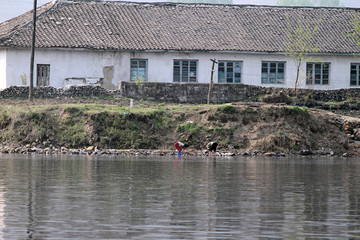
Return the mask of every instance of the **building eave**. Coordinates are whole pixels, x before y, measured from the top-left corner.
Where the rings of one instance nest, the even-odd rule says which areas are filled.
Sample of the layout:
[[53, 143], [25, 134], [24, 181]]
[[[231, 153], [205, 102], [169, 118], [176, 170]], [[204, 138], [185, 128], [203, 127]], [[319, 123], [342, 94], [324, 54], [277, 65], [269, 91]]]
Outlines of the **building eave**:
[[[107, 49], [82, 48], [55, 47], [43, 48], [36, 48], [36, 50], [41, 50], [52, 51], [50, 50], [59, 51], [83, 51], [106, 52], [132, 52], [155, 53], [213, 53], [236, 54], [241, 54], [262, 55], [285, 55], [287, 52], [278, 51], [274, 52], [264, 51], [252, 51], [230, 50], [179, 50], [173, 49], [169, 50], [159, 49]], [[345, 56], [356, 56], [360, 54], [360, 52], [350, 53], [342, 53], [320, 52], [316, 52], [314, 53], [310, 53], [307, 55], [314, 56], [340, 56], [338, 55]], [[26, 47], [1, 46], [0, 46], [0, 49], [9, 49], [26, 50], [30, 50], [30, 48]]]

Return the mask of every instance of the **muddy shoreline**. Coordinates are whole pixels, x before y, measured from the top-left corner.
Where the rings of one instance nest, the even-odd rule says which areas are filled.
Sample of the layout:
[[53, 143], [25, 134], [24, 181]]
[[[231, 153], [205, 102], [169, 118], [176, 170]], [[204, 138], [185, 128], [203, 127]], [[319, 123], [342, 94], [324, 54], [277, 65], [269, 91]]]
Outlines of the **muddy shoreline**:
[[[26, 147], [16, 147], [0, 146], [0, 154], [6, 155], [10, 154], [27, 155], [97, 155], [130, 156], [177, 156], [176, 150], [167, 150], [145, 149], [104, 149], [91, 147], [79, 149], [74, 149], [62, 147], [60, 148], [38, 148], [34, 147], [30, 148]], [[304, 152], [304, 150], [299, 152], [290, 152], [286, 153], [272, 152], [249, 151], [243, 152], [235, 151], [231, 152], [225, 151], [218, 151], [212, 155], [214, 156], [219, 157], [348, 157], [356, 158], [360, 156], [345, 153], [341, 155], [335, 153], [330, 150], [326, 151], [327, 150], [313, 152], [309, 150]], [[182, 152], [182, 156], [206, 157], [205, 150], [200, 150], [190, 149]]]

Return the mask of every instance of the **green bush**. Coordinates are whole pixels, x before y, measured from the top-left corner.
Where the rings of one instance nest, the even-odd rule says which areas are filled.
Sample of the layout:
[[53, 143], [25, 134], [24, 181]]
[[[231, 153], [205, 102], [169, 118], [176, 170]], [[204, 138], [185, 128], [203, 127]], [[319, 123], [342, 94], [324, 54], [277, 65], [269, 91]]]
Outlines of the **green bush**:
[[45, 115], [44, 113], [30, 112], [28, 115], [29, 119], [30, 119], [36, 124], [40, 123], [45, 119]]
[[190, 122], [186, 122], [186, 123], [178, 125], [176, 130], [180, 133], [189, 131], [196, 132], [194, 131], [199, 131], [201, 130], [201, 126], [196, 123]]
[[300, 146], [296, 144], [296, 145], [293, 146], [293, 149], [296, 151], [300, 151], [301, 150], [301, 146]]
[[306, 107], [293, 106], [291, 107], [286, 108], [291, 111], [290, 112], [290, 113], [297, 114], [304, 114], [308, 113], [308, 108]]
[[0, 129], [4, 128], [8, 126], [11, 120], [11, 119], [7, 113], [8, 112], [2, 112], [0, 116]]
[[226, 113], [233, 114], [231, 113], [236, 113], [237, 111], [235, 107], [231, 105], [223, 105], [221, 106], [220, 106], [216, 109], [219, 111]]

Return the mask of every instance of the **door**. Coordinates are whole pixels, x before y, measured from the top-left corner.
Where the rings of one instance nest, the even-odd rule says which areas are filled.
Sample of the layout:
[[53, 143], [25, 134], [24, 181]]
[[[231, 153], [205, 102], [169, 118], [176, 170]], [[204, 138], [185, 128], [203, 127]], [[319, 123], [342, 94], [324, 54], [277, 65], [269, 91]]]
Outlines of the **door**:
[[47, 86], [49, 85], [50, 73], [50, 65], [48, 64], [38, 64], [37, 67], [37, 82], [36, 86], [38, 87], [43, 86]]

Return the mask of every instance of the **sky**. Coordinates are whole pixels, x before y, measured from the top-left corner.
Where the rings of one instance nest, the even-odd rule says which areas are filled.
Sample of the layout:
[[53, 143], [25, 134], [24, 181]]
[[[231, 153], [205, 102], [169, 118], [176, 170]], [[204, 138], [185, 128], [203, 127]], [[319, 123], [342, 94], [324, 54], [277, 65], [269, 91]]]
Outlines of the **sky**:
[[[32, 9], [34, 1], [32, 0], [0, 0], [0, 22], [3, 22], [11, 18], [15, 17], [24, 13]], [[244, 4], [265, 5], [275, 5], [277, 0], [233, 0], [233, 4]], [[342, 4], [347, 7], [356, 7], [360, 8], [360, 0], [341, 0]], [[165, 1], [167, 0], [127, 0], [134, 2], [158, 2]], [[53, 0], [37, 0], [37, 5], [39, 6], [51, 1]]]

